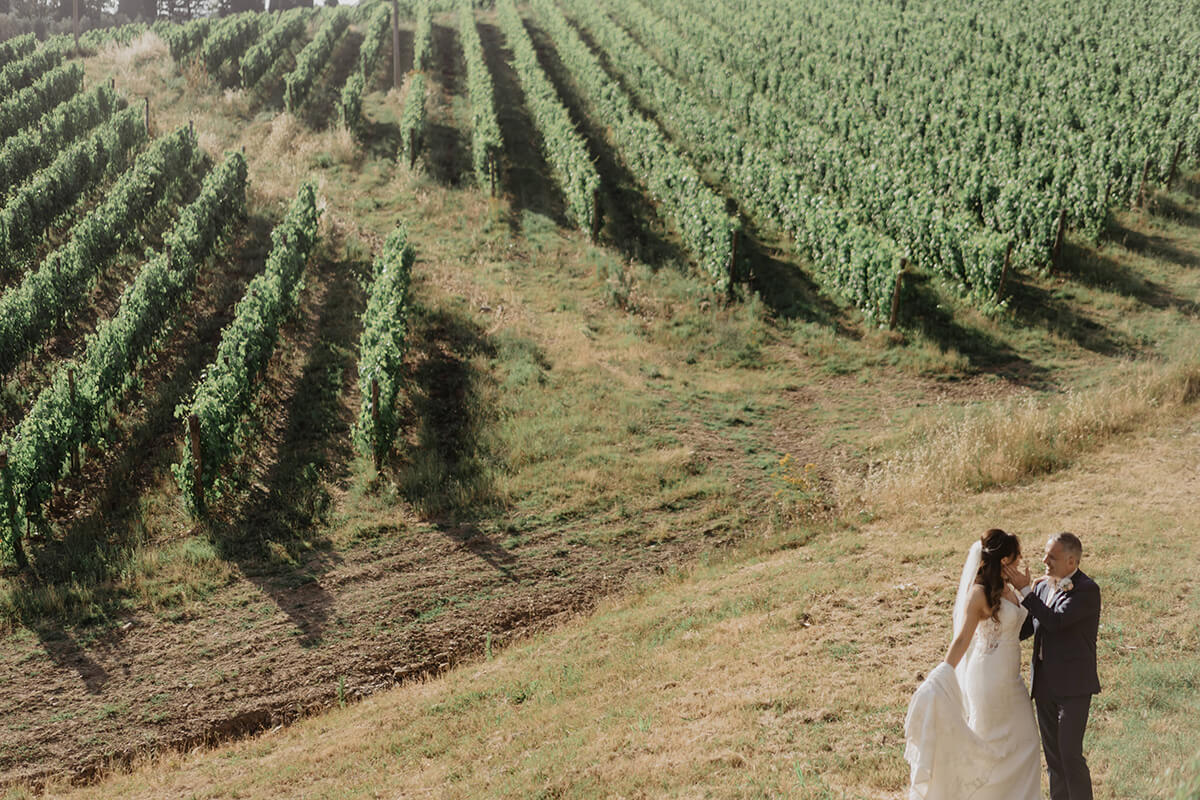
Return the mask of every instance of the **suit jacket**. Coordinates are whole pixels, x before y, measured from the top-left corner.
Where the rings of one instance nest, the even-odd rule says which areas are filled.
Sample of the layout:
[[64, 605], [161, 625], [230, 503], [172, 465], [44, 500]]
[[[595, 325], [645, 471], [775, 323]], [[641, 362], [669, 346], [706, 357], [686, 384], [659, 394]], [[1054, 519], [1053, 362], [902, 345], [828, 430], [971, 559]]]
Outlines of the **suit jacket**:
[[1033, 635], [1034, 643], [1031, 671], [1031, 689], [1035, 695], [1041, 690], [1054, 697], [1070, 697], [1095, 694], [1101, 691], [1097, 670], [1097, 641], [1102, 597], [1098, 585], [1080, 570], [1072, 577], [1073, 587], [1069, 592], [1054, 592], [1049, 581], [1042, 582], [1021, 602], [1029, 612], [1019, 636], [1023, 640]]

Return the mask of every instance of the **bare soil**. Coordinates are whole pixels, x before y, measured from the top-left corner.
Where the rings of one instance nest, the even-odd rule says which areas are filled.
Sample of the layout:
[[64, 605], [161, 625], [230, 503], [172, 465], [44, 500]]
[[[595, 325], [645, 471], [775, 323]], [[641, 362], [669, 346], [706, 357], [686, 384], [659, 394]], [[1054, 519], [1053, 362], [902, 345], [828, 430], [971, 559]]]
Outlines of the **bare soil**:
[[[94, 613], [69, 622], [27, 617], [0, 638], [0, 787], [62, 778], [82, 782], [155, 751], [199, 746], [268, 729], [407, 680], [420, 680], [593, 608], [600, 599], [735, 541], [748, 532], [699, 525], [686, 514], [650, 503], [623, 521], [601, 514], [517, 525], [460, 514], [421, 513], [386, 478], [364, 487], [349, 441], [358, 403], [356, 349], [367, 262], [351, 260], [342, 230], [311, 267], [299, 317], [287, 329], [260, 391], [260, 430], [209, 522], [194, 524], [178, 509], [145, 506], [178, 502], [166, 471], [179, 441], [173, 414], [211, 355], [245, 283], [262, 267], [271, 220], [253, 216], [226, 260], [203, 277], [183, 322], [143, 374], [143, 384], [121, 414], [110, 448], [90, 454], [81, 473], [64, 480], [49, 513], [58, 536], [35, 541], [46, 581], [71, 586], [76, 576], [54, 574], [56, 554], [98, 539]], [[714, 426], [706, 408], [691, 408], [664, 389], [660, 399], [681, 421], [671, 432], [703, 462], [723, 465], [738, 503], [767, 511], [772, 489], [746, 457], [748, 445], [818, 465], [822, 476], [865, 469], [864, 437], [896, 428], [916, 406], [965, 405], [1053, 384], [1054, 373], [1003, 347], [987, 347], [988, 358], [949, 380], [875, 368], [869, 374], [821, 374], [814, 358], [795, 355], [796, 385], [780, 394], [754, 426], [733, 416]], [[451, 471], [470, 431], [467, 370], [475, 343], [433, 308], [414, 327], [410, 367], [431, 434]], [[583, 128], [606, 181], [604, 240], [622, 253], [658, 265], [678, 255], [646, 201], [574, 96], [549, 42], [530, 25], [540, 55]], [[478, 26], [496, 82], [506, 143], [504, 190], [514, 209], [561, 221], [561, 199], [548, 183], [548, 169], [537, 153], [498, 29], [483, 15]], [[432, 196], [470, 182], [459, 45], [448, 17], [434, 27], [436, 59], [431, 101], [432, 135], [424, 166], [432, 180], [412, 193]], [[206, 589], [184, 586], [153, 609], [121, 593], [130, 552], [147, 543], [195, 542], [212, 547], [221, 566]], [[1096, 364], [1108, 355], [1082, 323], [1031, 317], [1045, 306], [1046, 283], [1030, 280], [1015, 316], [1047, 330], [1062, 322], [1078, 364]], [[795, 267], [755, 244], [752, 275], [765, 286]], [[808, 316], [848, 339], [840, 309], [813, 305]], [[328, 209], [327, 219], [355, 216], [358, 197], [334, 197], [336, 186], [325, 189], [342, 206]], [[666, 531], [651, 541], [623, 538], [617, 528]], [[334, 62], [341, 75], [349, 68], [353, 38], [347, 39]], [[354, 230], [359, 242], [378, 243], [385, 230]], [[956, 347], [964, 328], [947, 325], [939, 334]], [[763, 300], [780, 319], [793, 299]], [[437, 224], [464, 227], [451, 208]], [[601, 277], [579, 305], [599, 301]], [[510, 241], [504, 258], [529, 259]], [[548, 320], [562, 308], [525, 310]], [[97, 307], [111, 302], [111, 287], [94, 297]]]

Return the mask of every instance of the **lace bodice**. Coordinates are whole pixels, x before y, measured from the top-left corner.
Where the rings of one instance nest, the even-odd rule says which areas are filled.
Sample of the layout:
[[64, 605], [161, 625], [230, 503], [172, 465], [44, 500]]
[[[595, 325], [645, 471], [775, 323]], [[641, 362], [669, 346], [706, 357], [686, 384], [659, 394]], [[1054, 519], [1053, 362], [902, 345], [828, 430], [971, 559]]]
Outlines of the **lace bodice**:
[[974, 655], [986, 655], [994, 653], [1005, 643], [1014, 644], [1019, 650], [1019, 634], [1028, 612], [1025, 608], [1005, 599], [1001, 599], [999, 612], [996, 618], [988, 618], [979, 623], [973, 642]]

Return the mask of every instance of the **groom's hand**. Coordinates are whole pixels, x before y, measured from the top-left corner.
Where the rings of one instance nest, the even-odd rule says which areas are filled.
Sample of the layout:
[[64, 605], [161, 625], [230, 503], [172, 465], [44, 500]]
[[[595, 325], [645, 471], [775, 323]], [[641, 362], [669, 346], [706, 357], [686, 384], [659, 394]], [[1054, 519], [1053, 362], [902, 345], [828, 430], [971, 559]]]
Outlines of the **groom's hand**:
[[1020, 591], [1027, 587], [1031, 584], [1031, 578], [1028, 566], [1018, 567], [1014, 564], [1004, 567], [1004, 577], [1016, 590]]

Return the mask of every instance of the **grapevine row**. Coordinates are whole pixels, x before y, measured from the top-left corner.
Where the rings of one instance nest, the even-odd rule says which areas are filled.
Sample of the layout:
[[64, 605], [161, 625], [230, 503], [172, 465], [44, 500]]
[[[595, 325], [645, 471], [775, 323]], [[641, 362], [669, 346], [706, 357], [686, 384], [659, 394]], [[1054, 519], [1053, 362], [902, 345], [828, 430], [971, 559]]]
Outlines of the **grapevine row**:
[[252, 12], [243, 12], [223, 18], [212, 26], [199, 51], [198, 56], [210, 74], [216, 75], [227, 62], [236, 62], [260, 36], [262, 22], [270, 16]]
[[359, 53], [358, 71], [367, 89], [369, 89], [371, 80], [377, 68], [380, 55], [389, 48], [391, 40], [391, 10], [388, 3], [380, 3], [372, 8], [366, 21], [363, 41]]
[[150, 26], [142, 22], [136, 22], [110, 28], [95, 28], [81, 35], [79, 44], [93, 50], [110, 43], [126, 46], [146, 32]]
[[10, 97], [20, 90], [29, 86], [42, 76], [61, 64], [64, 58], [64, 53], [60, 43], [47, 42], [45, 45], [18, 60], [11, 62], [0, 70], [0, 97]]
[[206, 177], [198, 197], [182, 211], [176, 225], [166, 238], [164, 251], [152, 257], [122, 294], [118, 310], [87, 339], [85, 352], [78, 361], [61, 364], [24, 419], [0, 444], [8, 459], [0, 488], [0, 525], [12, 551], [21, 553], [18, 521], [25, 515], [38, 515], [69, 460], [73, 460], [81, 446], [96, 439], [112, 414], [111, 410], [133, 382], [135, 370], [152, 354], [192, 292], [198, 271], [223, 241], [232, 224], [245, 217], [246, 162], [237, 152]]
[[354, 430], [354, 440], [362, 453], [373, 456], [378, 468], [392, 447], [399, 425], [396, 403], [402, 371], [402, 361], [407, 344], [409, 291], [414, 254], [405, 228], [401, 225], [386, 239], [381, 256], [374, 264], [372, 281], [368, 291], [368, 302], [362, 318], [363, 329], [360, 340], [359, 369], [359, 383], [362, 397], [358, 419]]
[[79, 197], [105, 177], [124, 170], [133, 152], [146, 140], [147, 134], [143, 118], [139, 110], [131, 108], [121, 112], [86, 139], [77, 143], [59, 155], [52, 164], [34, 175], [32, 179], [13, 192], [0, 214], [0, 260], [8, 265], [10, 273], [16, 269], [20, 256], [27, 252], [54, 220], [74, 206]]
[[358, 69], [349, 76], [342, 90], [340, 104], [341, 122], [356, 135], [361, 135], [364, 122], [362, 111], [362, 99], [368, 88], [375, 71], [378, 58], [389, 38], [391, 22], [391, 13], [386, 3], [381, 3], [370, 10], [366, 23], [366, 29], [359, 53]]
[[538, 61], [533, 45], [512, 0], [498, 0], [497, 7], [499, 25], [513, 54], [513, 66], [525, 96], [525, 104], [541, 137], [543, 152], [563, 193], [569, 215], [581, 229], [591, 232], [595, 230], [597, 220], [596, 193], [601, 183], [584, 139], [575, 128], [568, 112]]
[[0, 70], [15, 61], [23, 58], [34, 51], [37, 45], [36, 36], [32, 33], [28, 33], [0, 42]]
[[178, 406], [175, 416], [188, 420], [190, 447], [184, 447], [182, 460], [171, 468], [185, 497], [197, 511], [204, 508], [206, 491], [213, 487], [223, 467], [236, 453], [258, 380], [275, 350], [280, 324], [296, 310], [304, 271], [317, 238], [319, 214], [314, 184], [303, 184], [284, 220], [272, 233], [273, 246], [263, 272], [251, 281], [235, 309], [234, 318], [223, 331], [215, 359], [203, 372], [191, 402]]
[[107, 119], [124, 104], [113, 89], [103, 84], [64, 103], [42, 119], [37, 127], [27, 128], [6, 140], [0, 151], [0, 200], [6, 198], [10, 190], [22, 180], [47, 165], [62, 148], [69, 145]]
[[425, 102], [426, 88], [426, 77], [424, 72], [411, 72], [407, 84], [407, 92], [400, 121], [401, 151], [404, 157], [408, 159], [410, 168], [414, 165], [424, 135], [426, 120]]
[[267, 72], [294, 40], [303, 35], [306, 29], [309, 9], [295, 8], [282, 12], [278, 20], [264, 36], [250, 47], [241, 58], [239, 64], [241, 85], [246, 88], [254, 86]]
[[347, 79], [341, 92], [339, 107], [340, 117], [342, 124], [356, 135], [362, 135], [365, 119], [362, 112], [362, 99], [365, 92], [365, 82], [360, 72], [353, 72]]
[[0, 143], [22, 129], [35, 122], [45, 114], [79, 92], [83, 81], [83, 68], [81, 64], [74, 62], [59, 67], [49, 72], [31, 86], [24, 89], [8, 99], [0, 102]]
[[429, 68], [432, 57], [432, 20], [430, 4], [430, 0], [416, 0], [415, 12], [416, 16], [413, 43], [413, 62], [412, 69], [416, 71], [424, 71]]
[[285, 106], [290, 113], [296, 113], [306, 102], [314, 84], [324, 70], [334, 50], [336, 43], [349, 24], [349, 16], [340, 8], [334, 10], [322, 25], [315, 36], [298, 55], [294, 70], [285, 77]]
[[458, 9], [460, 38], [466, 64], [468, 93], [471, 111], [472, 160], [478, 186], [495, 185], [498, 158], [502, 147], [502, 139], [495, 111], [493, 82], [484, 60], [482, 44], [475, 23], [474, 9], [471, 0], [460, 0]]
[[649, 56], [626, 32], [590, 3], [579, 0], [565, 0], [568, 7], [599, 48], [606, 50], [609, 63], [618, 64], [640, 100], [658, 114], [712, 174], [718, 176], [741, 206], [790, 234], [798, 247], [817, 266], [817, 279], [831, 290], [851, 300], [875, 318], [887, 316], [901, 268], [902, 253], [895, 243], [848, 218], [846, 213], [806, 187], [774, 154], [752, 143], [727, 122], [708, 110], [700, 100]]
[[600, 124], [608, 129], [628, 166], [662, 206], [682, 237], [685, 248], [693, 255], [718, 292], [730, 289], [733, 239], [740, 223], [725, 211], [725, 201], [706, 185], [697, 171], [664, 136], [659, 128], [636, 110], [627, 94], [609, 77], [595, 56], [550, 0], [535, 0], [533, 8], [557, 47], [562, 61], [585, 94]]
[[154, 28], [166, 42], [172, 59], [178, 64], [182, 64], [186, 60], [203, 44], [214, 22], [213, 17], [204, 17], [181, 24], [176, 24], [164, 21], [156, 24]]
[[171, 203], [174, 188], [186, 183], [202, 161], [203, 154], [189, 128], [184, 127], [157, 140], [137, 157], [132, 167], [123, 174], [106, 194], [105, 200], [71, 229], [67, 243], [44, 259], [39, 267], [26, 275], [21, 282], [0, 296], [0, 375], [6, 375], [53, 331], [86, 302], [87, 295], [97, 278], [123, 246], [136, 240], [138, 226], [155, 210]]

